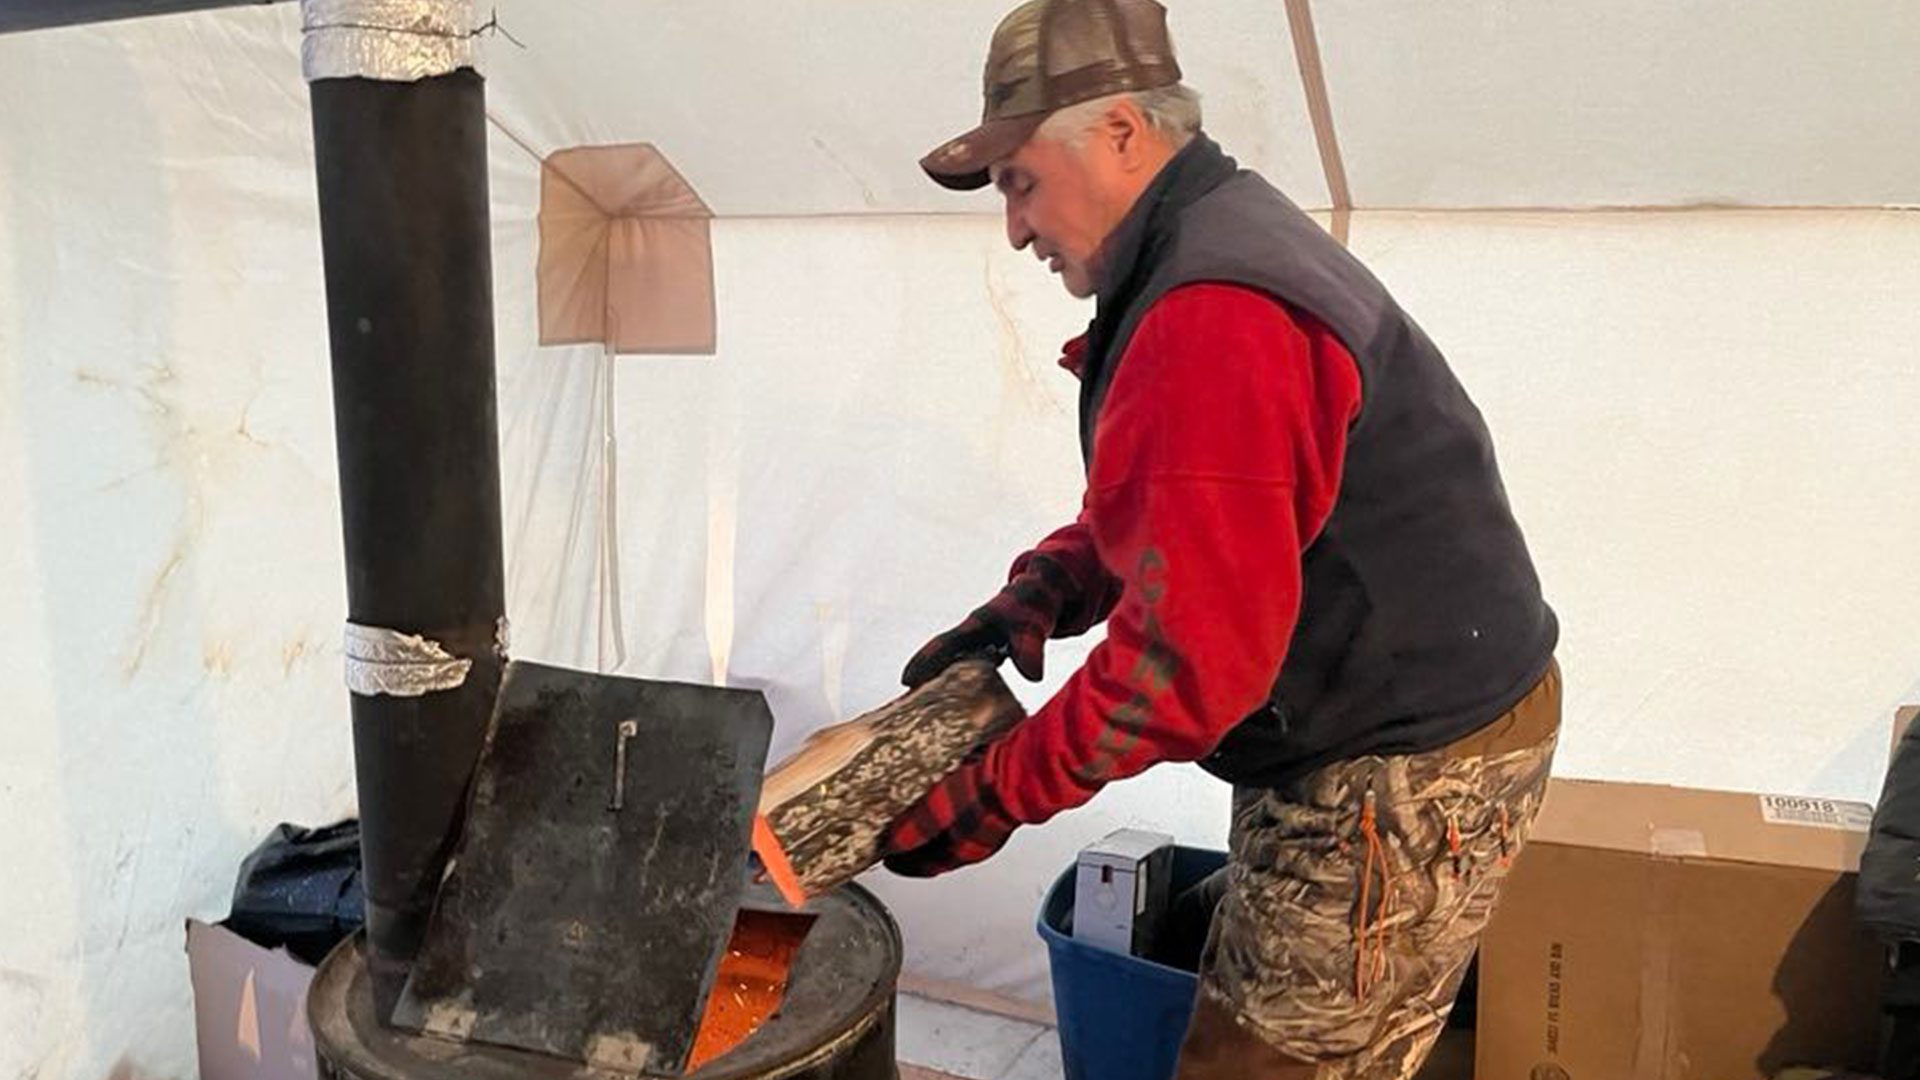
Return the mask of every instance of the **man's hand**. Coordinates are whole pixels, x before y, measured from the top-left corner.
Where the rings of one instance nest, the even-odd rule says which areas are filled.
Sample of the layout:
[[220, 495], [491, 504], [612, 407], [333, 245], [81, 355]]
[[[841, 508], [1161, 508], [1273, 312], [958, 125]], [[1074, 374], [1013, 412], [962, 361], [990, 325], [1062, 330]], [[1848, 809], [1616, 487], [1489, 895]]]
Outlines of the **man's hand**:
[[[937, 677], [953, 664], [966, 659], [983, 659], [996, 664], [1012, 655], [1011, 636], [1006, 628], [983, 607], [970, 615], [959, 625], [933, 638], [910, 659], [902, 673], [902, 684], [914, 690]], [[1032, 662], [1037, 675], [1039, 661], [1037, 657], [1032, 660], [1016, 659], [1015, 667], [1027, 675], [1027, 663]]]
[[1029, 681], [1039, 681], [1043, 675], [1045, 642], [1054, 631], [1062, 611], [1078, 593], [1073, 578], [1052, 558], [1037, 554], [1025, 559], [1022, 568], [994, 598], [973, 612], [961, 624], [933, 638], [914, 655], [902, 673], [902, 683], [916, 689], [959, 660], [978, 657], [995, 661], [1011, 657], [1018, 672]]
[[1019, 824], [1009, 815], [985, 778], [981, 756], [977, 755], [948, 776], [890, 826], [881, 843], [884, 864], [891, 872], [908, 877], [932, 877], [985, 860], [1002, 847]]

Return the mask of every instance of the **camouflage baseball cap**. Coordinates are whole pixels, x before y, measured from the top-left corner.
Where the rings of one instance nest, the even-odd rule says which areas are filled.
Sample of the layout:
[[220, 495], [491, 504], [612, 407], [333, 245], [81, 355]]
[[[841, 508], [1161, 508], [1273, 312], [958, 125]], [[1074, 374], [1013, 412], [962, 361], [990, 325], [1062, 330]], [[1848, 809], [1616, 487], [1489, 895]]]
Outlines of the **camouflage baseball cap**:
[[940, 146], [920, 161], [930, 178], [953, 190], [973, 190], [988, 184], [988, 165], [1014, 153], [1052, 113], [1063, 107], [1125, 91], [1145, 90], [1176, 84], [1181, 78], [1166, 25], [1166, 10], [1153, 0], [1029, 0], [1002, 20], [992, 38], [984, 76], [984, 108], [982, 124]]

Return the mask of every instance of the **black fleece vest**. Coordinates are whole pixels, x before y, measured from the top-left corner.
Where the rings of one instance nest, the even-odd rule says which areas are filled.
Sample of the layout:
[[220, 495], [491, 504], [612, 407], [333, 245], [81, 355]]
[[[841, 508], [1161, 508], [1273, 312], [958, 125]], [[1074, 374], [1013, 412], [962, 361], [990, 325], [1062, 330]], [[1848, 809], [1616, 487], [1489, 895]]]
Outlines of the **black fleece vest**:
[[1366, 754], [1401, 754], [1439, 748], [1499, 718], [1531, 689], [1547, 670], [1559, 632], [1504, 492], [1486, 425], [1435, 346], [1365, 268], [1287, 198], [1201, 135], [1165, 168], [1109, 242], [1108, 280], [1091, 334], [1081, 397], [1082, 440], [1091, 467], [1092, 431], [1115, 371], [1140, 318], [1164, 293], [1189, 282], [1221, 282], [1255, 288], [1325, 324], [1354, 356], [1362, 383], [1362, 408], [1350, 429], [1341, 486], [1331, 517], [1304, 553], [1302, 611], [1267, 707], [1240, 722], [1202, 765], [1219, 777], [1247, 786], [1279, 786], [1324, 764]]

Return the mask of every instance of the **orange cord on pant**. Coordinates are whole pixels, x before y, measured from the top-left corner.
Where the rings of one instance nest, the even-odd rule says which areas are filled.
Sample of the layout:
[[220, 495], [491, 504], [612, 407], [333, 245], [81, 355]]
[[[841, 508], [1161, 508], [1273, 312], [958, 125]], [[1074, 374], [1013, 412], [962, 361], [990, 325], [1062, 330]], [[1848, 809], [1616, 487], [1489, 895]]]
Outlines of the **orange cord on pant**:
[[1462, 875], [1462, 867], [1463, 843], [1457, 820], [1450, 812], [1447, 816], [1447, 839], [1453, 875], [1456, 879]]
[[[1366, 843], [1366, 852], [1362, 869], [1360, 899], [1355, 935], [1355, 994], [1363, 1000], [1376, 982], [1386, 974], [1390, 931], [1389, 922], [1392, 914], [1395, 882], [1388, 853], [1379, 832], [1376, 795], [1370, 790], [1364, 797], [1360, 828]], [[1371, 888], [1376, 862], [1381, 876], [1380, 910], [1376, 919], [1371, 910]]]

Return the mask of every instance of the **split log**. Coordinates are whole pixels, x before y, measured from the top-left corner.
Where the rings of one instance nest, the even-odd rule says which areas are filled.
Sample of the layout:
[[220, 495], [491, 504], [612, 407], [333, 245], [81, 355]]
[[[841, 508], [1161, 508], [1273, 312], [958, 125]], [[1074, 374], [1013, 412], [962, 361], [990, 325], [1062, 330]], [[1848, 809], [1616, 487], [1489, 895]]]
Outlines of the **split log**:
[[961, 661], [921, 687], [851, 721], [822, 729], [768, 774], [759, 806], [807, 895], [819, 895], [853, 878], [880, 860], [879, 841], [888, 826], [974, 753], [1025, 719], [1025, 711], [993, 667], [984, 661]]

